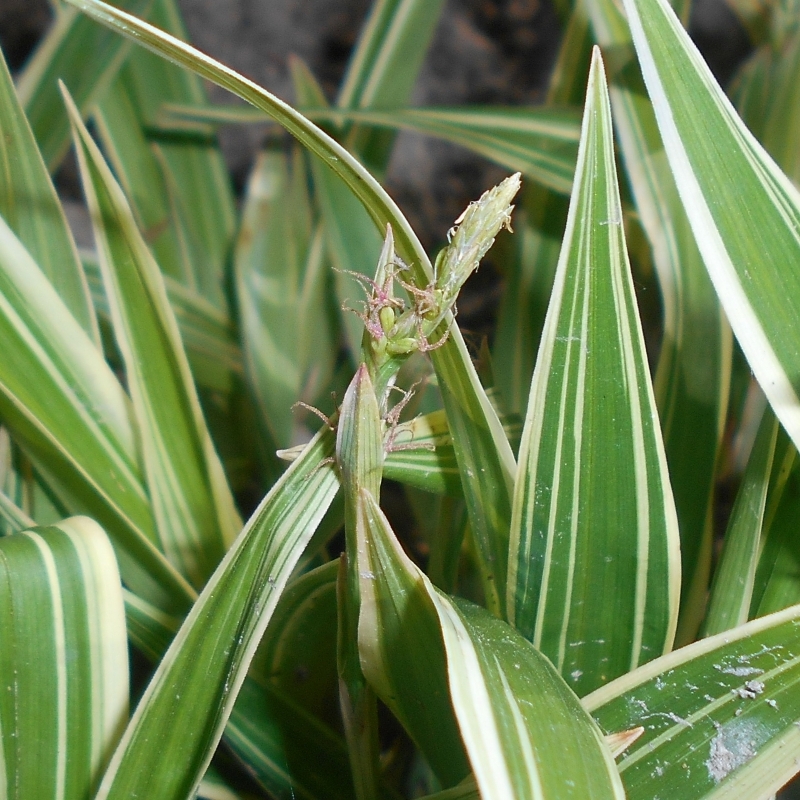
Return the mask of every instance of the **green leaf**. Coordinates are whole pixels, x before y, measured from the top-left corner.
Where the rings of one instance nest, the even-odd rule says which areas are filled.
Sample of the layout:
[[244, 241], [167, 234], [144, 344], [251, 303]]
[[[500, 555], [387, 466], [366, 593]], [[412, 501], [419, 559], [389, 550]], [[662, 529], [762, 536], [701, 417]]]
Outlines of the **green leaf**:
[[[510, 518], [510, 489], [515, 466], [512, 452], [496, 414], [479, 380], [457, 327], [448, 319], [451, 341], [433, 350], [432, 355], [451, 429], [456, 431], [452, 438], [462, 483], [465, 489], [487, 600], [496, 613], [502, 613], [507, 546], [506, 535]], [[439, 255], [435, 280], [425, 290], [446, 288], [448, 296], [457, 291], [491, 245], [500, 226], [507, 223], [511, 200], [518, 186], [518, 176], [514, 176], [470, 206], [450, 246]], [[328, 234], [335, 233], [334, 258], [351, 270], [363, 271], [375, 244], [369, 245], [374, 236], [365, 230], [366, 216], [355, 202], [355, 198], [331, 172], [320, 166], [317, 172], [324, 207], [327, 211]], [[356, 287], [356, 280], [342, 274], [337, 282], [340, 293]], [[361, 337], [361, 324], [353, 319], [347, 328], [352, 343]], [[313, 97], [309, 81], [298, 80], [299, 87]], [[296, 78], [304, 76], [296, 70]]]
[[129, 400], [108, 365], [15, 235], [0, 217], [0, 338], [5, 345], [0, 353], [0, 414], [14, 437], [32, 457], [45, 482], [72, 511], [90, 513], [107, 531], [115, 546], [123, 578], [133, 590], [164, 608], [182, 608], [193, 595], [191, 588], [157, 551], [150, 504], [142, 483]]
[[[329, 258], [335, 270], [334, 280], [341, 313], [341, 326], [345, 332], [351, 353], [359, 354], [363, 333], [363, 323], [351, 309], [359, 307], [364, 291], [356, 275], [372, 276], [382, 244], [381, 231], [377, 230], [367, 209], [337, 175], [314, 158], [311, 165], [317, 199], [320, 207]], [[295, 93], [301, 104], [323, 105], [325, 101], [324, 92], [306, 66], [298, 59], [292, 59], [291, 67]]]
[[671, 173], [652, 108], [647, 99], [625, 19], [613, 3], [597, 0], [588, 5], [599, 44], [614, 52], [610, 91], [614, 118], [639, 217], [650, 242], [664, 310], [664, 332], [654, 380], [655, 391], [681, 535], [682, 585], [678, 642], [694, 639], [707, 593], [711, 564], [713, 529], [712, 508], [716, 463], [726, 415], [731, 375], [732, 341], [730, 329], [705, 268]]
[[249, 383], [271, 438], [279, 448], [289, 447], [294, 437], [293, 403], [299, 399], [313, 404], [321, 389], [329, 384], [334, 368], [335, 342], [325, 295], [327, 277], [321, 228], [314, 224], [307, 185], [308, 173], [298, 152], [290, 161], [283, 153], [268, 151], [260, 155], [250, 175], [234, 260], [240, 322]]
[[[347, 751], [342, 738], [290, 700], [282, 693], [248, 678], [243, 684], [225, 731], [225, 741], [261, 786], [273, 796], [283, 800], [295, 800], [299, 797], [309, 800], [352, 800], [354, 793]], [[391, 797], [387, 792], [379, 790], [377, 797]]]
[[349, 111], [346, 115], [338, 110], [303, 109], [305, 114], [316, 121], [345, 119], [364, 125], [412, 131], [445, 140], [466, 148], [514, 172], [518, 171], [530, 178], [561, 193], [569, 193], [572, 183], [579, 131], [577, 112], [567, 109], [474, 107], [458, 108], [395, 108], [385, 111]]
[[749, 616], [759, 552], [769, 480], [772, 469], [779, 426], [774, 414], [768, 409], [764, 413], [755, 443], [732, 510], [723, 544], [723, 549], [714, 577], [703, 627], [703, 635], [708, 636], [728, 630], [746, 622]]
[[344, 180], [368, 210], [379, 231], [384, 231], [387, 223], [391, 223], [403, 258], [414, 266], [420, 275], [430, 275], [430, 264], [416, 236], [394, 202], [361, 165], [340, 145], [288, 105], [254, 83], [174, 37], [119, 9], [97, 0], [67, 0], [98, 22], [136, 41], [166, 59], [182, 66], [224, 88], [267, 113], [309, 150], [317, 156]]
[[458, 466], [448, 426], [445, 412], [441, 410], [412, 419], [398, 426], [395, 431], [392, 446], [387, 454], [384, 466], [384, 477], [432, 492], [454, 496], [461, 496], [461, 485]]
[[[197, 76], [137, 47], [129, 56], [118, 78], [105, 94], [94, 116], [106, 151], [145, 230], [149, 232], [156, 259], [164, 271], [176, 277], [183, 276], [183, 282], [198, 292], [219, 310], [227, 311], [224, 279], [235, 227], [235, 205], [229, 177], [213, 130], [203, 125], [184, 125], [182, 130], [164, 134], [158, 130], [156, 117], [161, 103], [168, 102], [203, 104], [207, 102], [205, 88]], [[186, 39], [186, 32], [175, 0], [155, 0], [148, 20], [178, 37]]]
[[493, 357], [499, 388], [511, 411], [523, 414], [526, 406], [538, 348], [545, 319], [567, 215], [568, 203], [567, 198], [539, 187], [528, 187], [523, 196], [523, 207], [515, 213], [513, 242], [506, 250], [507, 256], [505, 264], [508, 274], [508, 281], [499, 310]]
[[250, 676], [262, 683], [270, 681], [279, 693], [334, 728], [340, 720], [336, 696], [338, 689], [338, 678], [336, 666], [336, 586], [339, 561], [332, 561], [298, 577], [288, 585], [277, 606], [266, 635], [260, 644], [250, 670]]
[[800, 715], [800, 638], [800, 609], [796, 606], [685, 647], [648, 664], [587, 696], [582, 702], [607, 733], [644, 725], [645, 732], [626, 752], [618, 766], [629, 800], [651, 800], [656, 785], [660, 796], [733, 800], [768, 797], [800, 769], [800, 731], [795, 723]]
[[[338, 108], [368, 108], [395, 107], [406, 104], [410, 97], [444, 7], [444, 0], [377, 0], [372, 6], [348, 65], [336, 102]], [[371, 169], [379, 174], [386, 168], [394, 139], [391, 133], [366, 129], [357, 125], [350, 128], [346, 136], [347, 148], [358, 154]]]
[[[438, 740], [440, 748], [455, 746], [446, 686], [482, 798], [623, 797], [622, 790], [613, 761], [595, 725], [547, 659], [507, 625], [479, 607], [451, 600], [436, 590], [421, 571], [406, 557], [372, 495], [364, 491], [360, 497], [364, 528], [360, 565], [362, 580], [362, 614], [359, 624], [359, 645], [365, 670], [385, 700], [400, 709], [412, 735]], [[452, 771], [453, 755], [445, 764]]]
[[6, 535], [10, 533], [20, 531], [35, 526], [35, 522], [21, 509], [13, 501], [5, 492], [0, 491], [0, 520], [2, 520], [2, 528], [0, 528], [0, 535]]
[[[175, 800], [189, 796], [198, 786], [225, 726], [257, 646], [297, 560], [338, 489], [338, 481], [331, 467], [320, 463], [332, 455], [334, 442], [330, 431], [324, 429], [309, 444], [303, 456], [293, 463], [265, 498], [206, 585], [158, 667], [116, 751], [97, 796], [98, 800], [144, 796]], [[170, 752], [170, 759], [163, 759], [163, 752]]]
[[[336, 460], [341, 476], [344, 501], [346, 553], [340, 564], [337, 592], [338, 608], [338, 629], [337, 658], [340, 683], [340, 703], [357, 798], [367, 800], [375, 795], [379, 770], [379, 745], [375, 694], [367, 683], [359, 659], [360, 582], [362, 537], [359, 498], [362, 490], [368, 490], [379, 496], [384, 455], [381, 413], [367, 365], [361, 364], [351, 382], [342, 402], [336, 436]], [[386, 264], [392, 247], [392, 238], [388, 236], [380, 264]]]
[[[83, 115], [103, 93], [113, 80], [130, 51], [130, 47], [110, 32], [93, 25], [73, 9], [60, 8], [55, 21], [18, 80], [18, 91], [44, 160], [51, 172], [55, 172], [69, 145], [70, 127], [58, 89], [58, 80], [63, 81], [69, 88]], [[154, 0], [124, 0], [123, 6], [132, 13], [145, 16]]]
[[661, 0], [625, 0], [625, 5], [636, 49], [675, 180], [705, 264], [737, 339], [777, 416], [795, 443], [800, 442], [800, 352], [797, 348], [793, 325], [800, 312], [800, 277], [785, 265], [796, 262], [800, 253], [800, 196], [795, 188], [744, 126], [668, 5]]
[[[308, 707], [321, 698], [319, 689], [308, 694], [309, 682], [314, 685], [320, 666], [323, 672], [322, 683], [326, 682], [324, 665], [315, 663], [313, 655], [302, 644], [308, 644], [308, 631], [302, 630], [303, 624], [317, 618], [314, 609], [317, 601], [335, 591], [336, 564], [317, 570], [290, 583], [276, 607], [274, 616], [237, 698], [224, 732], [225, 742], [263, 788], [282, 800], [292, 800], [296, 797], [345, 800], [354, 796], [345, 744], [342, 738], [314, 712], [322, 709]], [[129, 640], [156, 664], [167, 649], [181, 621], [167, 616], [129, 592], [125, 592], [125, 606]], [[329, 623], [322, 639], [335, 639], [335, 598], [332, 609], [323, 609], [323, 620]], [[335, 642], [328, 641], [329, 653], [335, 686]], [[300, 628], [300, 641], [289, 638]], [[321, 625], [312, 621], [312, 631], [318, 631]], [[335, 705], [335, 694], [324, 698]], [[314, 642], [314, 654], [321, 649]]]
[[675, 630], [680, 573], [677, 524], [622, 226], [622, 214], [614, 165], [610, 111], [601, 57], [594, 50], [575, 185], [554, 288], [532, 384], [520, 452], [520, 467], [515, 488], [508, 584], [508, 615], [513, 625], [547, 656], [580, 695], [669, 650]]
[[[579, 131], [578, 114], [571, 109], [555, 108], [510, 108], [471, 106], [454, 108], [446, 107], [402, 108], [395, 97], [387, 110], [350, 110], [315, 107], [308, 98], [301, 105], [304, 115], [317, 122], [355, 123], [362, 128], [411, 131], [438, 138], [461, 146], [513, 171], [520, 171], [528, 177], [560, 193], [569, 193], [572, 183]], [[196, 107], [171, 104], [163, 106], [160, 119], [167, 126], [187, 121], [209, 122], [218, 124], [264, 122], [263, 111], [239, 106], [214, 106]]]
[[[177, 321], [195, 381], [199, 387], [228, 395], [233, 390], [234, 382], [243, 376], [242, 355], [232, 320], [199, 294], [166, 275], [162, 275], [171, 308]], [[91, 292], [93, 305], [100, 315], [110, 320], [110, 308], [102, 281], [99, 262], [94, 252], [82, 251], [81, 257]]]
[[102, 769], [126, 721], [128, 708], [128, 658], [121, 584], [113, 551], [102, 529], [86, 517], [76, 517], [47, 528], [39, 528], [0, 539], [0, 627], [3, 643], [0, 659], [0, 790], [2, 797], [59, 798], [86, 798], [92, 795]]
[[34, 258], [55, 288], [75, 318], [94, 342], [99, 345], [100, 338], [87, 283], [71, 232], [30, 127], [19, 103], [5, 60], [0, 53], [0, 107], [3, 119], [3, 134], [0, 143], [0, 213]]
[[469, 767], [449, 695], [446, 672], [446, 661], [440, 628], [426, 595], [420, 589], [421, 573], [405, 555], [396, 540], [388, 522], [371, 495], [364, 492], [358, 497], [358, 571], [361, 595], [361, 610], [358, 622], [358, 641], [361, 664], [365, 674], [379, 696], [392, 711], [424, 754], [442, 783], [450, 787], [466, 776]]
[[800, 509], [800, 492], [797, 485], [800, 480], [800, 465], [795, 448], [782, 428], [778, 432], [767, 494], [759, 545], [759, 558], [753, 586], [749, 618], [760, 617], [785, 608], [800, 601], [800, 582], [798, 578], [798, 542], [796, 534], [796, 523]]
[[796, 183], [800, 177], [800, 157], [795, 146], [800, 126], [800, 105], [795, 78], [800, 67], [800, 33], [796, 33], [779, 45], [762, 47], [745, 68], [748, 72], [740, 77], [733, 98], [743, 118], [764, 147], [787, 175]]
[[77, 110], [65, 92], [74, 132], [74, 138], [86, 196], [92, 217], [106, 292], [109, 299], [116, 340], [124, 358], [127, 380], [140, 429], [148, 488], [161, 544], [170, 561], [197, 587], [202, 586], [242, 526], [219, 460], [206, 427], [178, 329], [159, 270], [137, 228], [126, 199], [81, 120]]
[[[508, 538], [511, 516], [511, 495], [516, 467], [513, 452], [496, 411], [465, 351], [465, 344], [448, 311], [437, 332], [437, 336], [454, 338], [455, 347], [432, 347], [432, 357], [459, 467], [488, 608], [500, 617], [505, 614]], [[519, 189], [520, 177], [518, 172], [486, 192], [466, 209], [451, 232], [451, 243], [437, 256], [434, 282], [426, 290], [452, 304], [460, 287], [490, 248], [501, 228], [508, 227], [513, 207], [511, 203]]]
[[[569, 198], [535, 184], [524, 189], [514, 220], [515, 235], [505, 252], [504, 267], [508, 277], [499, 311], [493, 353], [497, 384], [510, 412], [522, 415], [527, 404], [531, 380], [553, 283], [568, 212]], [[592, 41], [588, 21], [583, 4], [576, 4], [565, 29], [556, 64], [551, 75], [547, 96], [548, 107], [583, 103], [585, 98], [585, 81], [588, 74]], [[574, 159], [569, 168], [574, 174]]]

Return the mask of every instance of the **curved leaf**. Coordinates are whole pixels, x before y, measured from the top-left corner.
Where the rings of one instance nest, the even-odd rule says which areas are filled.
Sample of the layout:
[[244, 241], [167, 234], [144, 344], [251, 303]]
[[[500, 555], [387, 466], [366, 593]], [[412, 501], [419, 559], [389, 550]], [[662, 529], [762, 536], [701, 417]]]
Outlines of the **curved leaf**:
[[127, 381], [139, 425], [149, 494], [162, 546], [171, 562], [198, 587], [203, 585], [242, 526], [220, 462], [207, 429], [176, 322], [159, 269], [136, 226], [130, 207], [69, 97], [65, 91], [86, 196], [92, 217], [106, 292], [109, 299], [115, 336], [125, 363]]
[[[449, 313], [440, 325], [439, 336], [450, 328], [450, 339], [432, 353], [451, 427], [458, 432], [454, 439], [474, 534], [483, 552], [493, 553], [493, 560], [484, 560], [488, 596], [493, 607], [502, 608], [506, 591], [493, 588], [504, 584], [505, 576], [505, 534], [510, 516], [510, 494], [516, 467], [514, 457], [498, 418], [481, 385], [463, 339]], [[401, 257], [409, 263], [417, 288], [426, 288], [434, 277], [431, 265], [419, 241], [397, 206], [363, 166], [342, 147], [299, 113], [257, 85], [171, 36], [99, 0], [68, 0], [101, 23], [115, 29], [158, 53], [227, 89], [270, 115], [341, 178], [365, 207], [381, 232], [391, 223]], [[467, 448], [458, 444], [471, 440], [475, 446]]]
[[[62, 80], [68, 85], [82, 112], [86, 112], [92, 102], [99, 98], [117, 73], [128, 54], [130, 48], [116, 36], [92, 25], [73, 9], [61, 7], [54, 23], [26, 66], [18, 81], [19, 95], [48, 168], [54, 172], [69, 147], [69, 122], [59, 95], [58, 81]], [[154, 0], [125, 0], [124, 4], [132, 13], [146, 15]]]
[[106, 536], [97, 524], [85, 517], [74, 517], [51, 527], [34, 529], [0, 539], [0, 630], [4, 647], [0, 650], [0, 793], [3, 797], [68, 798], [88, 798], [96, 787], [101, 771], [125, 723], [128, 709], [128, 657], [121, 583], [114, 554]]
[[706, 639], [666, 655], [605, 686], [582, 700], [605, 732], [643, 726], [646, 732], [630, 746], [618, 765], [629, 800], [651, 800], [656, 780], [659, 794], [666, 797], [750, 800], [754, 797], [768, 797], [800, 770], [800, 732], [796, 721], [800, 715], [800, 607], [794, 607]]
[[452, 730], [454, 712], [483, 800], [521, 800], [525, 798], [620, 798], [624, 796], [613, 761], [601, 735], [574, 695], [546, 658], [507, 625], [479, 607], [452, 600], [435, 589], [423, 573], [405, 556], [380, 508], [366, 490], [360, 496], [360, 512], [364, 524], [359, 566], [362, 585], [362, 611], [359, 623], [359, 646], [365, 671], [382, 696], [400, 716], [420, 745], [427, 741], [429, 758], [445, 756], [431, 747], [448, 748], [452, 756], [443, 765], [453, 771], [459, 743]]
[[3, 119], [3, 135], [0, 143], [0, 212], [46, 275], [76, 319], [92, 340], [99, 345], [100, 337], [87, 283], [72, 235], [62, 208], [35, 141], [33, 133], [20, 105], [4, 58], [0, 52], [0, 107]]
[[[158, 667], [125, 732], [103, 780], [97, 798], [128, 798], [137, 794], [171, 800], [183, 800], [197, 788], [222, 733], [257, 646], [297, 560], [338, 489], [338, 479], [330, 467], [321, 463], [332, 454], [334, 442], [330, 431], [323, 429], [279, 480], [255, 512], [201, 593]], [[163, 752], [170, 751], [171, 759], [163, 759]]]
[[128, 399], [110, 368], [6, 223], [0, 217], [0, 338], [5, 345], [0, 352], [0, 412], [10, 431], [32, 457], [49, 486], [71, 510], [89, 513], [104, 525], [114, 543], [126, 583], [143, 596], [164, 607], [182, 608], [193, 595], [192, 590], [157, 549], [150, 505], [143, 486]]
[[800, 357], [794, 325], [800, 314], [800, 274], [786, 266], [800, 260], [800, 194], [741, 121], [665, 0], [624, 0], [638, 57], [678, 189], [705, 264], [737, 339], [776, 414], [795, 443], [800, 443]]
[[[344, 77], [336, 102], [338, 108], [379, 108], [390, 104], [394, 106], [407, 103], [427, 53], [433, 35], [445, 4], [442, 0], [378, 0], [373, 3]], [[386, 167], [394, 138], [391, 133], [366, 129], [356, 125], [346, 132], [347, 147], [360, 155], [368, 166], [379, 173]]]
[[[560, 193], [568, 194], [572, 184], [579, 131], [578, 114], [570, 109], [543, 108], [463, 107], [429, 107], [409, 108], [399, 107], [394, 97], [392, 107], [384, 110], [374, 110], [308, 107], [306, 102], [302, 107], [304, 115], [317, 122], [350, 122], [365, 128], [412, 131], [454, 143], [472, 151], [512, 171], [517, 171]], [[263, 112], [240, 106], [186, 106], [168, 104], [163, 106], [161, 120], [166, 124], [189, 120], [216, 123], [246, 123], [264, 121]]]

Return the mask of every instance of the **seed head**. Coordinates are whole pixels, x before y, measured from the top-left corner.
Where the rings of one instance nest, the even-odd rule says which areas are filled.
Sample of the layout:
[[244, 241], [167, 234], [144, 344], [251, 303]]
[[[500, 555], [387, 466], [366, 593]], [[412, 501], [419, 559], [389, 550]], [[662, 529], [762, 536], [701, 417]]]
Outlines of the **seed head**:
[[519, 190], [521, 182], [520, 173], [516, 173], [483, 194], [479, 200], [471, 203], [459, 218], [450, 233], [450, 243], [437, 258], [435, 273], [435, 288], [441, 292], [443, 307], [448, 308], [454, 303], [459, 291], [471, 273], [477, 269], [480, 262], [492, 245], [498, 232], [503, 228], [510, 230], [511, 213], [514, 207], [511, 202]]

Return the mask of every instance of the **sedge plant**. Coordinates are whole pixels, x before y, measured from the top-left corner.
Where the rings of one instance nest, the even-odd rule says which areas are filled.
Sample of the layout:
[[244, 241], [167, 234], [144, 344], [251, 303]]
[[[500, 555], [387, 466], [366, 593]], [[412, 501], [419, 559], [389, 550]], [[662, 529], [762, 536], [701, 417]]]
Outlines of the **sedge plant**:
[[[175, 0], [69, 0], [16, 86], [0, 64], [0, 520], [0, 798], [432, 798], [768, 798], [796, 774], [800, 761], [800, 586], [795, 541], [800, 410], [797, 148], [800, 112], [793, 81], [800, 51], [794, 6], [736, 4], [756, 48], [726, 96], [681, 26], [689, 7], [672, 8], [663, 0], [561, 2], [565, 36], [545, 106], [525, 109], [405, 107], [444, 3], [439, 0], [376, 0], [332, 105], [302, 62], [292, 64], [297, 109], [187, 44]], [[465, 146], [507, 168], [510, 176], [466, 207], [433, 260], [380, 182], [399, 129], [411, 129]], [[457, 296], [488, 253], [506, 276], [496, 333], [475, 364], [458, 324]], [[215, 126], [267, 120], [293, 137], [258, 156], [239, 210], [216, 141]], [[73, 146], [96, 239], [91, 252], [77, 249], [49, 174]], [[714, 534], [715, 487], [732, 476], [740, 483], [724, 536]], [[250, 105], [210, 106], [201, 79], [226, 88]], [[385, 502], [385, 479], [404, 497], [401, 513]], [[640, 306], [633, 277], [662, 301]], [[652, 373], [644, 333], [658, 339]]]

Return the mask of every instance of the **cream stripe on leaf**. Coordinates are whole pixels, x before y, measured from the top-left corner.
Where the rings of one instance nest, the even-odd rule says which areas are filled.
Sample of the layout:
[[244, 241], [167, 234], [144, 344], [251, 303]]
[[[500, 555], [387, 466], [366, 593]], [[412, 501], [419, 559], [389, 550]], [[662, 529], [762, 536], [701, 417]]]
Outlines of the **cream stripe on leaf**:
[[440, 748], [461, 745], [450, 738], [453, 714], [483, 800], [522, 800], [552, 798], [620, 798], [624, 797], [617, 769], [597, 727], [547, 659], [504, 622], [480, 607], [450, 598], [437, 590], [403, 551], [383, 513], [372, 496], [365, 491], [360, 495], [364, 526], [359, 566], [362, 596], [358, 643], [365, 674], [405, 725], [416, 742], [439, 740]]
[[128, 655], [122, 589], [114, 553], [104, 532], [90, 519], [78, 516], [52, 526], [4, 537], [0, 542], [0, 635], [4, 644], [0, 656], [0, 757], [0, 797], [69, 800], [93, 796], [102, 768], [126, 721], [128, 702]]
[[800, 707], [800, 606], [795, 606], [684, 647], [647, 664], [588, 695], [582, 702], [606, 733], [643, 726], [645, 732], [633, 742], [617, 762], [628, 800], [651, 800], [655, 780], [661, 797], [723, 798], [727, 800], [746, 800], [769, 797], [800, 770], [800, 737], [797, 729]]
[[[339, 108], [306, 108], [304, 103], [303, 112], [316, 122], [335, 121], [349, 121], [365, 128], [408, 130], [449, 141], [473, 151], [511, 170], [517, 171], [560, 193], [568, 193], [571, 187], [578, 135], [577, 123], [573, 110], [532, 108], [500, 109], [492, 107], [442, 108], [394, 108], [390, 110], [347, 110]], [[256, 109], [240, 106], [185, 106], [169, 104], [162, 109], [162, 120], [166, 124], [188, 120], [217, 123], [248, 123], [264, 120], [264, 115]]]
[[89, 512], [111, 532], [127, 585], [152, 601], [165, 606], [185, 607], [193, 591], [156, 548], [152, 514], [139, 467], [135, 431], [128, 397], [103, 357], [76, 321], [18, 238], [0, 217], [0, 342], [0, 414], [16, 441], [23, 445], [50, 488], [69, 509]]
[[196, 588], [203, 585], [242, 526], [222, 468], [206, 426], [175, 318], [171, 309], [160, 271], [136, 225], [127, 201], [86, 129], [68, 93], [64, 90], [85, 192], [92, 217], [103, 279], [110, 306], [115, 336], [125, 363], [126, 376], [140, 430], [147, 484], [162, 547], [170, 561]]
[[711, 568], [712, 531], [710, 510], [718, 448], [726, 413], [731, 372], [732, 336], [715, 291], [705, 269], [670, 170], [651, 105], [647, 99], [639, 70], [634, 68], [635, 55], [628, 25], [619, 8], [610, 0], [594, 0], [588, 5], [599, 46], [615, 50], [615, 67], [610, 86], [614, 119], [626, 171], [629, 177], [639, 216], [650, 242], [664, 310], [664, 331], [654, 383], [680, 527], [682, 566], [682, 616], [678, 639], [691, 638], [696, 631]]
[[797, 347], [796, 322], [800, 314], [800, 274], [791, 267], [800, 257], [800, 196], [797, 190], [746, 128], [667, 3], [660, 0], [625, 0], [625, 6], [640, 64], [676, 183], [708, 272], [736, 336], [755, 375], [783, 426], [796, 444], [800, 443], [800, 351]]
[[[115, 752], [98, 791], [97, 798], [128, 798], [136, 794], [174, 800], [190, 796], [200, 783], [222, 733], [257, 646], [290, 575], [312, 535], [338, 490], [338, 480], [332, 468], [321, 463], [333, 454], [334, 438], [326, 427], [309, 444], [303, 454], [289, 467], [254, 513], [200, 594], [160, 663]], [[167, 749], [175, 757], [168, 762], [162, 756]], [[179, 772], [172, 767], [176, 761], [184, 766]]]
[[625, 244], [615, 167], [607, 89], [598, 50], [593, 55], [574, 190], [556, 277], [530, 393], [514, 497], [508, 587], [508, 615], [518, 630], [544, 652], [580, 695], [669, 649], [676, 624], [679, 577], [679, 556], [677, 524]]
[[0, 106], [3, 118], [3, 136], [0, 142], [0, 214], [19, 237], [53, 285], [75, 318], [94, 343], [99, 346], [100, 338], [89, 290], [72, 234], [28, 122], [21, 107], [5, 61], [0, 53]]

